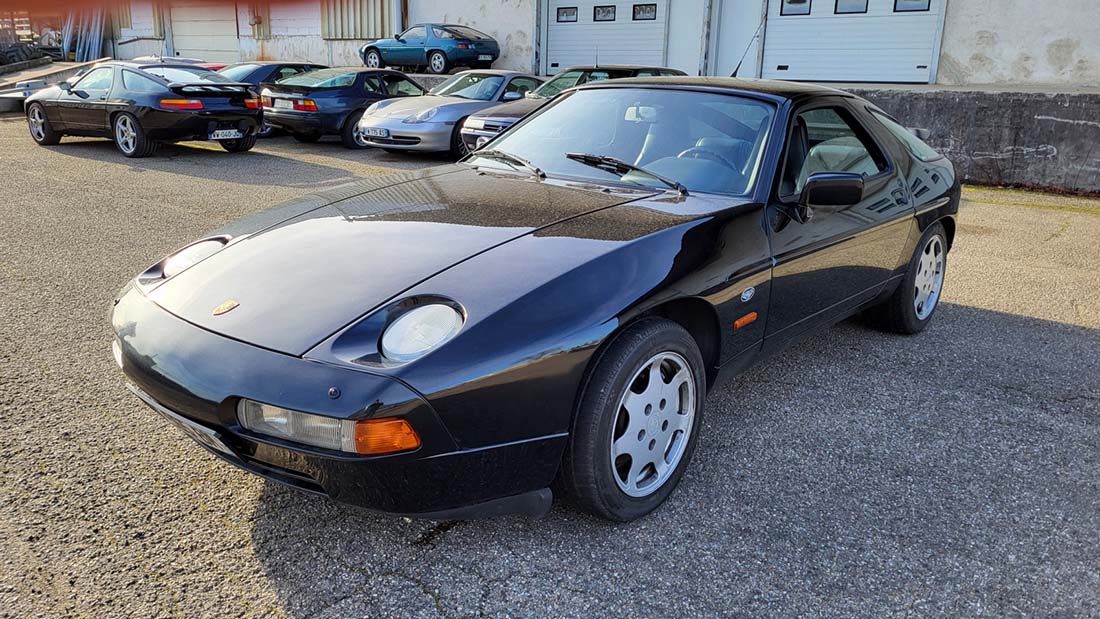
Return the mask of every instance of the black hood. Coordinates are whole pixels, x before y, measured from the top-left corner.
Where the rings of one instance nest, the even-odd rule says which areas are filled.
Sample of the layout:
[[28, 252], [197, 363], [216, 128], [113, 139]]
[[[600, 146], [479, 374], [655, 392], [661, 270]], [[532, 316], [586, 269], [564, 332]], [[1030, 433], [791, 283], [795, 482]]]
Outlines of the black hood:
[[506, 119], [514, 121], [540, 108], [550, 102], [550, 99], [532, 98], [523, 99], [500, 104], [483, 110], [475, 114], [476, 118], [487, 119]]
[[[316, 197], [306, 200], [306, 209], [277, 224], [235, 242], [156, 288], [149, 296], [163, 308], [192, 323], [239, 340], [288, 354], [301, 355], [327, 336], [418, 283], [470, 257], [554, 223], [642, 196], [622, 196], [506, 173], [485, 175], [465, 166], [454, 166], [448, 171], [371, 190], [320, 206]], [[234, 310], [215, 317], [212, 310], [230, 299], [240, 304]], [[294, 213], [293, 207], [283, 207], [282, 213]]]

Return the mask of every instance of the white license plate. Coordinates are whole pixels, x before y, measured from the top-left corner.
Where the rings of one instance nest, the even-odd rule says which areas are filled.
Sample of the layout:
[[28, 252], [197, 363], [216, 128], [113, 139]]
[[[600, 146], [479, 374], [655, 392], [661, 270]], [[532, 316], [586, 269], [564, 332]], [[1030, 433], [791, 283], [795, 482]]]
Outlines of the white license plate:
[[279, 109], [293, 109], [293, 105], [290, 100], [282, 99], [274, 99], [273, 102], [274, 108]]
[[229, 129], [225, 130], [217, 130], [209, 134], [209, 139], [214, 140], [238, 139], [244, 136], [242, 134], [239, 130], [233, 129]]
[[380, 128], [365, 128], [360, 132], [364, 135], [370, 137], [389, 138], [389, 133], [388, 129]]
[[480, 54], [482, 55], [478, 55], [478, 60], [481, 61], [490, 61], [492, 60], [492, 56], [488, 54]]

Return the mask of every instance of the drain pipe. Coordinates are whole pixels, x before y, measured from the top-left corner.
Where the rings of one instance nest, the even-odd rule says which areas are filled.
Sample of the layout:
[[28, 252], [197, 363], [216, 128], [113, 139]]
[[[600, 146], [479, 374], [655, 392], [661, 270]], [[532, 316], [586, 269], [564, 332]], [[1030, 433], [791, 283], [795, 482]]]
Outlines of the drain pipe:
[[703, 76], [709, 75], [710, 49], [712, 14], [712, 0], [704, 0], [703, 5], [703, 17], [701, 43], [698, 70], [698, 75]]

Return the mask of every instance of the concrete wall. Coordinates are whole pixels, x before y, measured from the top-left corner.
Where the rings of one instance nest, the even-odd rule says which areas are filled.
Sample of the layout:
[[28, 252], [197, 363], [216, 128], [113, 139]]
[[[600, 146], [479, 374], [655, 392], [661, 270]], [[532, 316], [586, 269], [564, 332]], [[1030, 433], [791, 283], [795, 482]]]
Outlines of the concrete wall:
[[996, 0], [948, 0], [937, 83], [951, 85], [982, 84], [1006, 84], [1084, 86], [1100, 86], [1100, 8], [1094, 0], [1054, 0], [1046, 2], [1031, 2]]
[[483, 0], [467, 1], [445, 0], [408, 0], [408, 24], [431, 22], [463, 24], [487, 33], [497, 40], [501, 48], [501, 57], [493, 64], [493, 68], [532, 71], [534, 59], [536, 0]]
[[1087, 193], [1100, 193], [1100, 104], [1100, 94], [1056, 94], [985, 91], [848, 89], [870, 100], [909, 127], [927, 128], [932, 132], [928, 143], [950, 158], [966, 181], [980, 184], [1013, 185]]
[[238, 3], [238, 19], [241, 60], [292, 60], [316, 62], [333, 66], [356, 66], [363, 65], [357, 51], [367, 40], [334, 40], [321, 38], [321, 11], [320, 0], [305, 0], [291, 3], [271, 3], [269, 10], [269, 21], [271, 37], [267, 39], [256, 39], [251, 36], [249, 6], [245, 3]]

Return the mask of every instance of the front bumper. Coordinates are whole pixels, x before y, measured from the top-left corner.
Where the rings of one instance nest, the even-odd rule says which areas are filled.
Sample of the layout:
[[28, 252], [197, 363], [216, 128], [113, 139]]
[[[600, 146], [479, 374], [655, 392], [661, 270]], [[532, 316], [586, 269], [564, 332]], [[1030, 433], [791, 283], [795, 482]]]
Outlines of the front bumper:
[[[111, 320], [122, 351], [122, 368], [132, 392], [214, 454], [240, 468], [288, 486], [373, 510], [435, 518], [454, 518], [513, 513], [540, 514], [549, 508], [551, 496], [546, 489], [555, 473], [565, 438], [556, 436], [467, 450], [458, 449], [451, 435], [428, 402], [405, 385], [387, 377], [265, 350], [211, 333], [178, 319], [131, 287], [117, 302]], [[255, 434], [241, 427], [236, 418], [236, 404], [243, 397], [300, 411], [339, 418], [404, 417], [418, 432], [423, 443], [418, 450], [394, 455], [369, 457], [305, 446]], [[339, 397], [328, 395], [334, 387]]]
[[384, 138], [363, 135], [368, 144], [382, 148], [430, 152], [450, 151], [454, 126], [454, 122], [428, 122], [412, 124], [403, 122], [403, 118], [395, 117], [380, 117], [364, 116], [360, 122], [360, 128], [386, 129], [390, 135]]
[[483, 137], [482, 143], [491, 140], [515, 123], [519, 119], [490, 117], [470, 117], [465, 122], [460, 131], [461, 138], [468, 149], [472, 151], [479, 148], [478, 141]]

